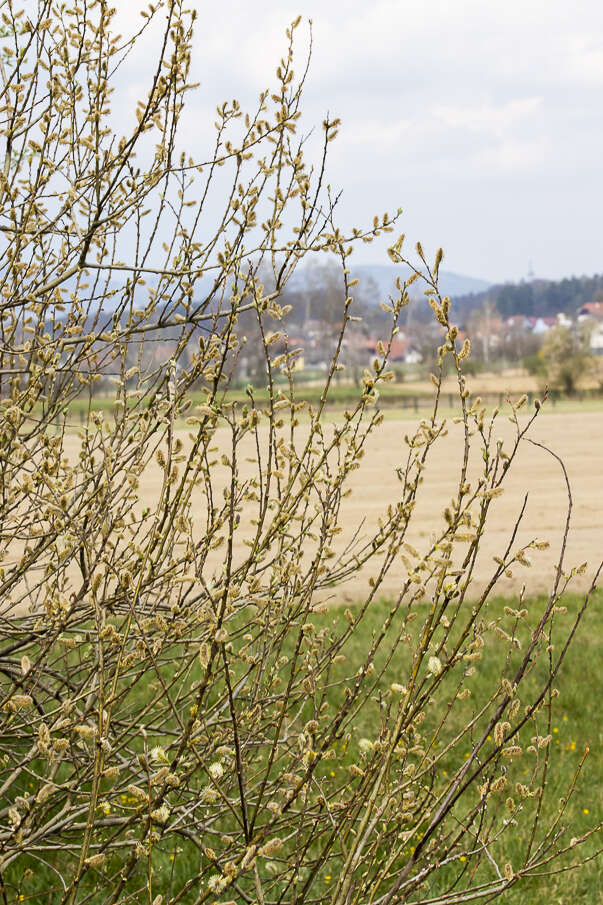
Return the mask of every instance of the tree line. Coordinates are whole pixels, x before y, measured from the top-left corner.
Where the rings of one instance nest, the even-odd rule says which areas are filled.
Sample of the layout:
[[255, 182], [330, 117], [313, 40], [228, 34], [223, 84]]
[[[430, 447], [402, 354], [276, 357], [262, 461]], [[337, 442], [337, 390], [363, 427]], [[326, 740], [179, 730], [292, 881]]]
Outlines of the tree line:
[[454, 300], [457, 310], [466, 316], [471, 310], [481, 307], [486, 300], [494, 303], [500, 316], [505, 319], [513, 315], [521, 314], [526, 316], [545, 317], [555, 316], [558, 312], [564, 312], [569, 316], [574, 315], [585, 303], [595, 300], [603, 300], [603, 274], [596, 274], [592, 276], [568, 277], [558, 281], [537, 279], [529, 282], [507, 283], [492, 286], [487, 291], [461, 296]]

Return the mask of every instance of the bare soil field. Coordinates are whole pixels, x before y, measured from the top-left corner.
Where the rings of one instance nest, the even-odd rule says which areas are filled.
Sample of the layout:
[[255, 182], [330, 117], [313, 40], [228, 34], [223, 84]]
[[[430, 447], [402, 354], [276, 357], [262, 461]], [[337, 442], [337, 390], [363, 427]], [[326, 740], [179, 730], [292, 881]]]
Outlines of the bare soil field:
[[[509, 368], [500, 373], [485, 371], [469, 377], [472, 395], [495, 395], [500, 393], [516, 397], [525, 392], [532, 392], [536, 394], [542, 391], [544, 378], [539, 378], [530, 374], [523, 368]], [[598, 362], [587, 370], [578, 381], [576, 389], [583, 390], [595, 389], [600, 386], [603, 375], [603, 365]], [[442, 394], [455, 393], [458, 387], [456, 375], [452, 374], [445, 377], [442, 382]], [[431, 393], [432, 385], [429, 380], [407, 381], [406, 386], [418, 392]]]
[[[545, 593], [552, 585], [568, 508], [567, 491], [560, 463], [545, 450], [524, 441], [507, 477], [505, 494], [492, 502], [488, 529], [481, 545], [471, 596], [475, 597], [488, 582], [495, 568], [493, 557], [504, 552], [527, 492], [527, 506], [513, 549], [534, 539], [550, 541], [549, 550], [530, 552], [531, 568], [515, 566], [512, 578], [504, 577], [497, 586], [497, 592], [510, 596], [517, 595], [524, 584], [529, 595]], [[588, 565], [585, 575], [574, 578], [571, 587], [578, 591], [589, 586], [595, 569], [603, 558], [603, 411], [542, 415], [533, 424], [530, 435], [534, 440], [547, 446], [563, 459], [571, 482], [573, 501], [570, 538], [565, 561], [565, 571], [586, 561]], [[352, 493], [344, 502], [342, 517], [343, 533], [339, 535], [336, 553], [349, 543], [358, 527], [364, 521], [361, 535], [368, 537], [389, 504], [396, 500], [400, 488], [395, 469], [404, 459], [407, 449], [402, 438], [413, 427], [410, 422], [389, 417], [371, 438], [361, 466], [350, 478]], [[450, 424], [450, 433], [435, 445], [430, 456], [408, 539], [421, 553], [427, 550], [431, 534], [443, 525], [442, 511], [455, 491], [462, 454], [462, 426]], [[332, 599], [352, 601], [363, 596], [368, 589], [368, 579], [377, 571], [374, 564], [335, 591]], [[141, 482], [141, 502], [152, 507], [160, 489], [160, 474], [158, 468], [147, 470]], [[381, 588], [383, 596], [396, 594], [406, 576], [405, 568], [401, 560], [389, 573]], [[244, 556], [248, 548], [242, 542], [253, 530], [243, 515], [235, 551], [236, 558]], [[501, 413], [496, 434], [504, 439], [506, 448], [512, 439], [513, 427]], [[470, 469], [474, 477], [479, 473], [480, 451], [476, 443]], [[227, 439], [219, 430], [216, 435], [218, 448]]]
[[[468, 379], [473, 395], [510, 394], [515, 397], [524, 392], [538, 392], [540, 388], [538, 379], [523, 369], [509, 369], [500, 374], [489, 372], [485, 372], [472, 376]], [[456, 374], [445, 376], [442, 382], [442, 394], [458, 393], [458, 383]], [[406, 386], [420, 392], [431, 394], [433, 390], [433, 384], [428, 380], [408, 381]]]
[[[524, 584], [529, 595], [544, 593], [551, 587], [562, 540], [568, 506], [567, 488], [559, 462], [543, 449], [524, 442], [507, 477], [503, 496], [492, 502], [486, 534], [482, 541], [474, 581], [474, 597], [487, 584], [496, 566], [492, 558], [504, 551], [527, 492], [527, 506], [513, 549], [535, 538], [551, 542], [548, 550], [530, 552], [531, 568], [515, 567], [512, 578], [504, 578], [497, 587], [498, 592], [511, 596], [518, 594]], [[588, 588], [595, 570], [603, 557], [603, 412], [541, 415], [532, 426], [530, 437], [560, 455], [567, 469], [573, 497], [570, 534], [565, 563], [566, 570], [588, 561], [586, 573], [573, 579], [572, 586], [575, 590]], [[409, 426], [407, 422], [388, 421], [375, 437], [360, 470], [354, 476], [354, 492], [349, 501], [350, 522], [358, 521], [363, 514], [375, 521], [396, 492], [394, 468], [405, 452], [401, 441]], [[409, 541], [421, 551], [426, 549], [430, 534], [443, 524], [442, 511], [453, 494], [462, 456], [461, 426], [450, 425], [450, 434], [433, 447], [416, 508]], [[496, 435], [502, 437], [506, 446], [512, 440], [513, 428], [506, 418], [500, 418]], [[401, 563], [400, 569], [387, 577], [385, 592], [395, 593], [405, 573]], [[480, 453], [476, 445], [473, 450], [472, 473], [478, 475]], [[346, 594], [355, 597], [354, 588], [347, 587]]]
[[[491, 503], [486, 533], [482, 540], [469, 596], [474, 599], [488, 583], [496, 567], [493, 557], [504, 553], [527, 493], [526, 508], [512, 550], [537, 539], [551, 542], [548, 550], [530, 552], [531, 568], [514, 566], [512, 577], [503, 577], [493, 592], [508, 597], [517, 596], [524, 584], [528, 596], [549, 592], [553, 582], [568, 509], [568, 496], [561, 466], [549, 452], [524, 441], [505, 480], [505, 493]], [[587, 561], [587, 571], [573, 579], [570, 588], [579, 592], [590, 586], [594, 572], [603, 558], [603, 411], [580, 411], [539, 415], [529, 436], [558, 454], [565, 463], [571, 484], [573, 503], [570, 534], [565, 559], [565, 572]], [[413, 431], [413, 422], [396, 416], [392, 411], [369, 440], [360, 468], [349, 477], [350, 496], [343, 501], [340, 523], [343, 529], [333, 546], [336, 554], [343, 552], [359, 530], [358, 539], [369, 540], [388, 505], [397, 501], [401, 488], [395, 468], [405, 461], [408, 450], [403, 436]], [[407, 539], [422, 555], [429, 550], [431, 535], [444, 527], [443, 511], [456, 491], [463, 450], [462, 425], [449, 424], [449, 434], [438, 441], [431, 450]], [[350, 580], [330, 590], [328, 599], [334, 602], [351, 602], [364, 598], [369, 590], [369, 579], [377, 574], [379, 563], [376, 557]], [[144, 471], [139, 488], [139, 505], [157, 508], [163, 472], [155, 462]], [[251, 522], [256, 512], [246, 508], [235, 535], [234, 560], [240, 562], [250, 553], [245, 542], [256, 532]], [[408, 575], [401, 556], [381, 583], [378, 597], [391, 597], [399, 591]], [[219, 460], [221, 451], [228, 452], [228, 434], [220, 428], [216, 433], [217, 462], [213, 467], [217, 495], [229, 474]], [[255, 442], [249, 434], [240, 453], [240, 478], [257, 474]], [[223, 566], [223, 550], [217, 550], [208, 557], [205, 580], [211, 582]], [[494, 437], [502, 437], [509, 450], [515, 429], [501, 412]], [[207, 503], [202, 491], [192, 500], [194, 520], [202, 532]], [[475, 437], [469, 476], [473, 480], [480, 474], [481, 451]], [[74, 431], [65, 436], [65, 452], [76, 459], [81, 442]], [[177, 430], [186, 448], [191, 445], [187, 428]], [[467, 546], [458, 544], [457, 562], [464, 556]]]

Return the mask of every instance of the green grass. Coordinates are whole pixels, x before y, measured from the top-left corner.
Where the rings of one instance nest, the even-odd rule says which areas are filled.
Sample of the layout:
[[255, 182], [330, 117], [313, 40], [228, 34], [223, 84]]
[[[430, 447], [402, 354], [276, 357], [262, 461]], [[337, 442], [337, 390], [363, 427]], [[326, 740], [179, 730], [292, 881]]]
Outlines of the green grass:
[[[594, 594], [555, 683], [560, 692], [553, 707], [551, 762], [543, 811], [542, 826], [547, 828], [557, 812], [559, 798], [566, 792], [585, 749], [589, 749], [576, 790], [569, 803], [563, 822], [572, 826], [572, 835], [578, 836], [603, 819], [601, 792], [603, 777], [603, 729], [600, 703], [603, 687], [600, 665], [603, 653], [603, 590]], [[594, 860], [579, 870], [561, 873], [548, 879], [523, 881], [509, 891], [501, 900], [510, 905], [568, 905], [577, 901], [589, 905], [603, 901], [603, 879], [599, 861]], [[348, 675], [363, 661], [370, 635], [379, 630], [389, 609], [388, 601], [382, 601], [369, 611], [361, 635], [352, 635], [346, 649]], [[504, 664], [493, 652], [479, 664], [478, 680], [472, 688], [473, 706], [477, 709], [485, 694], [499, 683]], [[583, 598], [578, 595], [568, 595], [562, 600], [568, 612], [557, 617], [555, 635], [560, 649]], [[508, 859], [517, 866], [523, 848], [522, 829], [520, 825], [516, 835], [506, 833], [498, 856], [502, 864]], [[367, 709], [357, 726], [357, 736], [374, 736], [374, 723], [378, 713]], [[541, 656], [527, 682], [535, 689], [541, 687], [547, 676], [546, 664]], [[494, 598], [488, 605], [488, 620], [501, 616], [506, 605], [517, 606], [516, 600]], [[524, 603], [531, 615], [542, 611], [546, 599], [537, 597]], [[463, 763], [456, 755], [443, 762], [441, 768], [451, 774]], [[384, 688], [397, 679], [396, 669], [390, 667], [381, 683]], [[590, 843], [589, 854], [603, 845], [600, 832]], [[524, 702], [528, 699], [529, 689], [521, 689], [520, 696]], [[432, 723], [443, 711], [444, 699], [440, 711], [431, 714]], [[383, 657], [377, 656], [375, 665], [378, 671]], [[321, 618], [328, 622], [335, 617], [330, 614]], [[450, 729], [462, 727], [453, 720]], [[529, 739], [524, 736], [523, 745], [529, 744]]]
[[[434, 395], [413, 390], [412, 385], [386, 384], [380, 390], [378, 406], [382, 411], [386, 420], [406, 420], [413, 421], [430, 416], [433, 409]], [[68, 430], [77, 429], [86, 422], [88, 411], [101, 411], [108, 417], [114, 412], [113, 397], [99, 395], [89, 400], [86, 396], [73, 400], [69, 406], [67, 424]], [[544, 415], [556, 415], [603, 412], [603, 395], [561, 399], [553, 402], [550, 398], [540, 412]], [[350, 384], [335, 384], [330, 388], [326, 409], [327, 419], [331, 417], [340, 418], [346, 408], [352, 409], [360, 400], [361, 391]], [[458, 397], [445, 391], [441, 396], [437, 417], [449, 419], [461, 415]], [[296, 389], [296, 401], [316, 408], [319, 404], [323, 387], [301, 384]], [[224, 394], [223, 403], [249, 404], [249, 399], [244, 389], [232, 389]], [[259, 409], [265, 409], [269, 399], [268, 392], [264, 389], [254, 390], [254, 402]], [[492, 414], [499, 401], [495, 394], [488, 394], [484, 401], [488, 415]], [[206, 395], [200, 391], [190, 393], [193, 407], [206, 401]], [[298, 419], [303, 423], [308, 417], [308, 408], [299, 412]], [[283, 384], [277, 388], [285, 392], [289, 389]], [[507, 410], [507, 403], [503, 400], [503, 411]], [[183, 419], [178, 424], [183, 427], [185, 423]], [[525, 414], [529, 409], [523, 408]]]
[[[600, 701], [602, 692], [600, 670], [603, 634], [603, 592], [594, 595], [556, 682], [560, 694], [554, 703], [551, 766], [543, 812], [543, 826], [548, 827], [557, 810], [559, 798], [570, 783], [586, 746], [590, 749], [577, 789], [568, 806], [565, 820], [572, 825], [572, 835], [579, 835], [601, 819], [600, 789], [602, 776]], [[579, 871], [562, 873], [549, 879], [524, 882], [513, 888], [502, 900], [510, 905], [542, 905], [579, 902], [590, 905], [602, 900], [603, 888], [598, 864], [593, 861]], [[338, 682], [354, 674], [364, 659], [374, 633], [379, 631], [390, 609], [389, 601], [383, 600], [371, 605], [360, 631], [351, 635], [344, 650], [346, 661], [336, 666], [332, 675], [333, 684], [328, 697], [334, 713], [344, 689]], [[364, 736], [374, 738], [379, 720], [379, 708], [374, 698], [359, 716], [348, 746], [338, 746], [338, 760], [321, 764], [318, 775], [325, 775], [331, 771], [346, 781], [348, 764], [357, 760], [358, 740]], [[496, 688], [505, 666], [501, 646], [493, 645], [480, 664], [465, 714], [478, 707], [488, 690]], [[174, 889], [178, 889], [196, 865], [187, 861], [194, 853], [182, 854], [173, 859], [167, 851], [157, 851], [154, 860], [159, 892], [164, 879], [173, 872]], [[507, 860], [517, 865], [524, 842], [520, 837], [525, 830], [521, 826], [505, 835], [497, 854], [502, 864]], [[32, 862], [33, 875], [23, 887], [15, 876], [10, 878], [27, 897], [57, 880]], [[343, 607], [333, 606], [325, 614], [312, 617], [316, 628], [339, 633], [345, 622]], [[582, 600], [579, 596], [567, 595], [563, 602], [568, 608], [567, 614], [556, 617], [556, 637], [560, 645]], [[546, 665], [541, 656], [527, 681], [528, 688], [520, 692], [523, 702], [529, 700], [530, 685], [538, 689], [546, 676]], [[383, 691], [405, 671], [398, 656], [387, 668], [380, 682]], [[438, 769], [451, 775], [463, 762], [465, 747], [438, 763]], [[495, 598], [489, 603], [488, 619], [504, 618], [504, 605], [516, 605], [516, 601]], [[426, 722], [433, 724], [444, 711], [446, 692], [430, 711]], [[525, 604], [534, 619], [543, 606], [543, 599], [535, 598]], [[375, 657], [377, 673], [384, 664], [384, 652]], [[151, 693], [149, 687], [138, 686], [137, 696]], [[453, 719], [447, 732], [463, 727]], [[325, 885], [333, 869], [325, 865]], [[595, 849], [597, 839], [590, 842], [590, 852]], [[524, 762], [521, 758], [516, 769], [522, 771]], [[21, 861], [18, 869], [22, 875], [25, 865]], [[292, 652], [286, 647], [283, 653]]]

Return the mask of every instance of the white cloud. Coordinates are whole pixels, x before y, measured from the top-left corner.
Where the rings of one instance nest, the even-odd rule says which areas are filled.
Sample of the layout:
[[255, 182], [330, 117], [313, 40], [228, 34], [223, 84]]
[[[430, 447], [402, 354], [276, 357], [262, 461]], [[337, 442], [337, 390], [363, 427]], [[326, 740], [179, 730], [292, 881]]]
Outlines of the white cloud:
[[494, 171], [498, 170], [513, 173], [521, 172], [528, 173], [536, 171], [547, 158], [547, 148], [545, 142], [537, 139], [531, 140], [516, 140], [510, 139], [502, 142], [494, 147], [480, 150], [474, 157], [475, 162], [486, 170]]
[[[345, 187], [344, 216], [356, 222], [379, 211], [401, 205], [408, 211], [405, 231], [420, 230], [422, 239], [448, 246], [447, 267], [493, 278], [520, 277], [528, 266], [526, 248], [538, 247], [543, 258], [535, 266], [542, 275], [603, 270], [603, 247], [593, 240], [603, 200], [600, 160], [603, 141], [603, 118], [599, 115], [603, 64], [603, 4], [598, 0], [450, 0], [376, 0], [372, 5], [358, 0], [295, 0], [225, 1], [199, 9], [192, 77], [202, 85], [190, 98], [185, 141], [192, 152], [204, 158], [212, 132], [213, 108], [223, 99], [236, 97], [249, 106], [269, 84], [286, 47], [285, 26], [299, 13], [314, 20], [313, 63], [308, 77], [304, 127], [320, 124], [327, 110], [342, 117], [341, 139], [334, 146], [329, 174], [334, 185]], [[141, 95], [158, 36], [150, 32], [128, 64], [128, 78]], [[134, 4], [119, 0], [119, 30], [137, 27], [142, 21]], [[300, 66], [307, 40], [307, 28], [299, 28]], [[375, 257], [372, 245], [361, 251], [365, 258]], [[567, 254], [558, 254], [560, 241]]]
[[444, 107], [436, 108], [435, 114], [446, 127], [468, 129], [474, 132], [486, 132], [503, 138], [510, 129], [514, 128], [524, 119], [533, 115], [536, 110], [542, 105], [542, 97], [527, 97], [512, 100], [501, 104], [481, 104], [477, 106], [451, 107]]
[[599, 37], [581, 35], [573, 38], [570, 43], [570, 58], [571, 66], [576, 75], [588, 81], [603, 81], [603, 40]]

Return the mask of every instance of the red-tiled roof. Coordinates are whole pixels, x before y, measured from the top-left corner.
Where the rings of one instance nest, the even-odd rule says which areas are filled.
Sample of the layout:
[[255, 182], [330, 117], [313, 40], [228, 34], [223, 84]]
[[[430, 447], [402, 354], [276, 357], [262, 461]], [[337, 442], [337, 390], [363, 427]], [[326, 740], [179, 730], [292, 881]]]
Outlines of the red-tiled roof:
[[603, 302], [598, 302], [592, 301], [584, 304], [580, 310], [580, 314], [586, 314], [597, 317], [603, 317]]
[[[410, 344], [408, 340], [398, 337], [394, 337], [391, 343], [391, 347], [389, 351], [389, 359], [393, 361], [404, 356], [408, 349]], [[378, 341], [374, 339], [367, 340], [366, 348], [372, 353], [378, 354], [377, 345]], [[387, 350], [387, 344], [385, 341], [383, 344]]]

